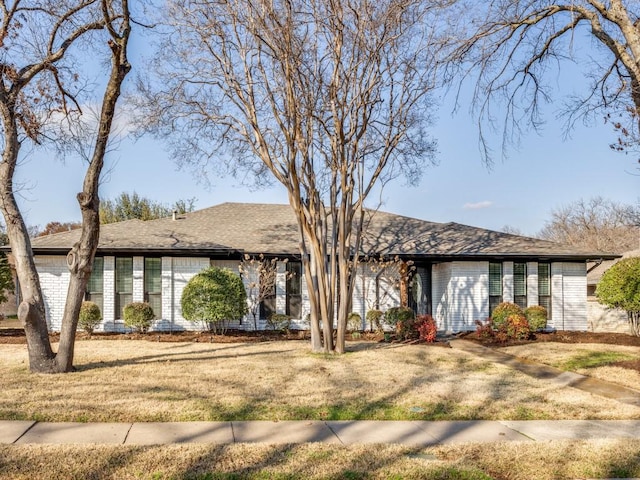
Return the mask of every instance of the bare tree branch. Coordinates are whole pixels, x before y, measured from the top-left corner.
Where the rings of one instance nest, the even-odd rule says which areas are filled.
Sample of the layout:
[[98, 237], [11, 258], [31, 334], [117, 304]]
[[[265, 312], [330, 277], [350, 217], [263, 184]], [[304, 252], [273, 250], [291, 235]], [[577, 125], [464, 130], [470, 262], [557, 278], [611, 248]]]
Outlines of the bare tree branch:
[[[453, 71], [463, 79], [477, 78], [475, 93], [475, 111], [482, 125], [487, 124], [494, 128], [498, 123], [502, 123], [503, 149], [518, 140], [524, 127], [538, 128], [541, 122], [539, 107], [541, 103], [551, 101], [550, 90], [544, 82], [550, 67], [560, 68], [563, 61], [574, 59], [573, 44], [590, 36], [603, 47], [597, 54], [606, 59], [606, 66], [594, 65], [592, 69], [592, 81], [585, 96], [575, 100], [566, 113], [568, 117], [567, 127], [572, 128], [576, 118], [591, 118], [599, 114], [611, 121], [619, 136], [618, 149], [632, 149], [637, 148], [640, 131], [640, 34], [639, 22], [640, 8], [637, 2], [584, 0], [549, 2], [538, 0], [493, 0], [479, 5], [468, 2], [460, 2], [472, 16], [471, 27], [461, 34], [462, 41], [458, 44], [452, 56], [462, 69]], [[491, 153], [484, 131], [481, 127], [480, 138], [484, 159], [490, 163]], [[502, 118], [494, 117], [492, 110], [493, 102], [506, 103], [506, 113]]]

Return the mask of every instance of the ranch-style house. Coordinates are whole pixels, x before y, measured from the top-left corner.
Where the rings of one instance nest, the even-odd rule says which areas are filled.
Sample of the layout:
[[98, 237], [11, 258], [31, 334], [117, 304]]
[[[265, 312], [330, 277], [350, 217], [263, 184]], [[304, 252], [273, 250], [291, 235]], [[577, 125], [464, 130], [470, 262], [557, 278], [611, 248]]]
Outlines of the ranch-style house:
[[[503, 301], [514, 302], [522, 306], [543, 305], [549, 310], [548, 326], [561, 330], [587, 330], [587, 262], [614, 259], [617, 255], [583, 251], [545, 241], [453, 223], [435, 223], [379, 211], [367, 211], [363, 252], [368, 258], [395, 257], [412, 264], [413, 275], [408, 287], [409, 305], [418, 313], [432, 313], [440, 331], [455, 332], [475, 329], [474, 320], [485, 320], [497, 304]], [[305, 328], [304, 320], [308, 312], [307, 287], [303, 277], [298, 246], [299, 231], [290, 205], [236, 203], [226, 203], [193, 212], [151, 221], [133, 220], [101, 226], [100, 240], [86, 297], [100, 306], [104, 320], [98, 330], [123, 332], [122, 308], [131, 301], [148, 301], [157, 317], [152, 330], [173, 331], [203, 328], [182, 318], [180, 303], [182, 291], [189, 279], [212, 264], [239, 272], [239, 263], [245, 255], [276, 257], [287, 262], [279, 262], [273, 297], [264, 302], [261, 312], [286, 313], [294, 319], [293, 328]], [[80, 236], [76, 230], [33, 239], [32, 245], [43, 291], [50, 330], [59, 331], [69, 280], [65, 255]], [[359, 265], [352, 309], [364, 318], [369, 309], [385, 310], [400, 303], [400, 290], [396, 282], [374, 265], [364, 261]], [[247, 317], [231, 327], [253, 329], [253, 320]], [[242, 278], [246, 285], [256, 279]], [[264, 317], [259, 324], [265, 326]]]

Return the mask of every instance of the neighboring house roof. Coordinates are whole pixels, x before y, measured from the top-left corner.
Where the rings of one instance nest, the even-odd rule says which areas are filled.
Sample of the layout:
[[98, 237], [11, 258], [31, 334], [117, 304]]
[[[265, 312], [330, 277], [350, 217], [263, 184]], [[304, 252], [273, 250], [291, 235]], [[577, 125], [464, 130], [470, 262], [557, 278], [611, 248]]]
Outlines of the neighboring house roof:
[[[101, 226], [99, 252], [116, 254], [140, 252], [171, 255], [228, 254], [244, 252], [280, 255], [295, 255], [299, 253], [298, 227], [290, 205], [236, 203], [226, 203], [178, 216], [148, 221], [133, 220]], [[454, 223], [436, 223], [379, 211], [367, 211], [366, 230], [362, 253], [424, 257], [435, 259], [492, 257], [517, 258], [530, 257], [567, 260], [612, 259], [618, 255], [599, 252], [590, 252], [541, 240], [498, 232]], [[79, 239], [80, 231], [75, 230], [33, 239], [32, 244], [35, 253], [65, 253]]]
[[597, 285], [600, 281], [604, 273], [612, 266], [616, 263], [622, 258], [636, 257], [640, 257], [640, 249], [636, 249], [638, 250], [629, 251], [622, 254], [621, 258], [610, 259], [594, 262], [590, 264], [588, 268], [587, 279], [587, 285]]

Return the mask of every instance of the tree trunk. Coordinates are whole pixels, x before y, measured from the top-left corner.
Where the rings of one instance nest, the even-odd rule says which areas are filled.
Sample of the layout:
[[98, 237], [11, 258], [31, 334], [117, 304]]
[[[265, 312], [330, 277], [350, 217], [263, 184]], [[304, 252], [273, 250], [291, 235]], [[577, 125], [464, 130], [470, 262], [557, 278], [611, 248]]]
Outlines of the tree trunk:
[[12, 113], [2, 101], [2, 111], [5, 145], [5, 149], [2, 155], [3, 159], [0, 169], [0, 206], [5, 220], [9, 241], [16, 264], [16, 273], [20, 284], [22, 301], [18, 309], [18, 317], [25, 331], [29, 358], [29, 367], [32, 372], [50, 373], [55, 367], [55, 356], [50, 345], [46, 320], [44, 303], [37, 271], [35, 265], [28, 233], [24, 220], [18, 208], [13, 191], [13, 178], [20, 148], [17, 125], [13, 111]]
[[626, 313], [628, 313], [628, 317], [631, 333], [636, 336], [640, 336], [640, 311], [630, 311]]

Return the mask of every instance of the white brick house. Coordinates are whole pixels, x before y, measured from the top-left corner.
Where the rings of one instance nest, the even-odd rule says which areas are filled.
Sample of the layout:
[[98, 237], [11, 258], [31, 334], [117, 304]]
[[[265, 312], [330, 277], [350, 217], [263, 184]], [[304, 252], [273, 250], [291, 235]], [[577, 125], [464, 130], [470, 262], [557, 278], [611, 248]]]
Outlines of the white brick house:
[[[436, 320], [440, 330], [454, 332], [475, 329], [474, 320], [485, 320], [499, 301], [512, 301], [524, 306], [544, 304], [550, 311], [549, 325], [557, 329], [587, 330], [586, 261], [617, 257], [594, 252], [582, 252], [548, 242], [451, 223], [441, 224], [379, 212], [370, 212], [363, 254], [398, 256], [416, 267], [410, 290], [410, 303], [417, 313], [431, 313]], [[100, 305], [103, 315], [102, 331], [122, 331], [121, 308], [130, 301], [150, 301], [158, 318], [153, 329], [166, 331], [202, 328], [182, 318], [180, 303], [182, 290], [191, 277], [212, 264], [237, 272], [243, 254], [276, 256], [289, 262], [279, 264], [273, 306], [276, 312], [293, 315], [297, 328], [305, 328], [303, 320], [308, 310], [307, 286], [299, 268], [298, 230], [289, 205], [226, 203], [173, 218], [143, 222], [135, 220], [102, 226], [94, 270], [86, 296]], [[50, 330], [59, 331], [69, 279], [65, 256], [80, 234], [77, 230], [34, 239], [33, 247], [46, 305]], [[399, 304], [399, 290], [366, 263], [360, 263], [352, 307], [364, 318], [368, 310], [375, 308], [383, 310]], [[253, 320], [248, 317], [232, 327], [253, 329]], [[299, 270], [297, 275], [287, 275], [286, 269]], [[253, 279], [244, 277], [245, 285]]]

